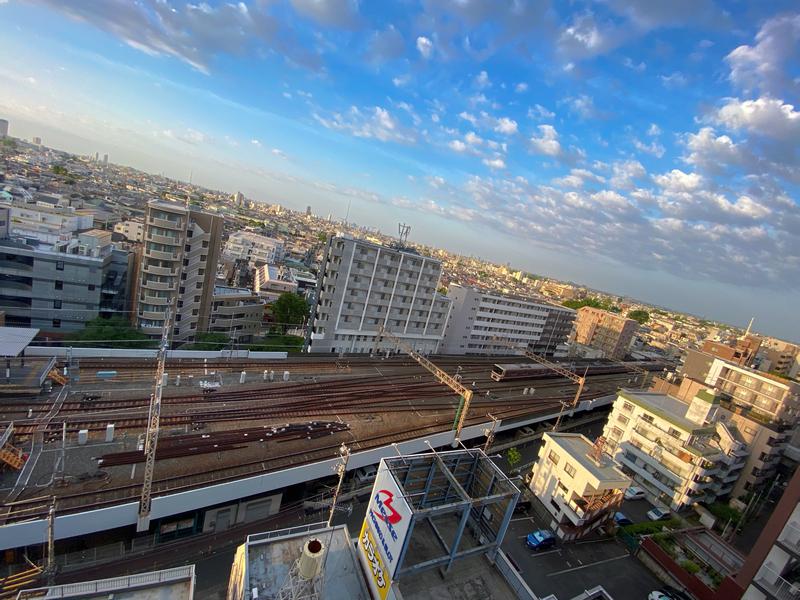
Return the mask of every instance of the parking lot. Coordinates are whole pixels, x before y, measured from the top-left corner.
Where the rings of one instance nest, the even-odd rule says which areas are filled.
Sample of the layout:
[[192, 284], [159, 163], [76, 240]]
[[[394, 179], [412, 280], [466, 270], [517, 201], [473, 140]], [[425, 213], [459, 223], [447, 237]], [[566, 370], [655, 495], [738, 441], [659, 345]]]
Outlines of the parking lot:
[[[543, 596], [554, 593], [559, 599], [572, 597], [600, 584], [617, 600], [645, 600], [650, 591], [661, 588], [662, 584], [638, 559], [630, 555], [626, 547], [615, 539], [600, 539], [596, 536], [584, 541], [564, 543], [559, 542], [554, 549], [538, 552], [527, 549], [524, 538], [532, 531], [549, 527], [549, 520], [541, 513], [544, 509], [540, 505], [527, 513], [516, 515], [511, 523], [503, 544], [503, 549], [517, 565], [524, 579], [536, 595]], [[647, 520], [645, 513], [652, 507], [646, 500], [625, 502], [622, 510], [634, 523]]]

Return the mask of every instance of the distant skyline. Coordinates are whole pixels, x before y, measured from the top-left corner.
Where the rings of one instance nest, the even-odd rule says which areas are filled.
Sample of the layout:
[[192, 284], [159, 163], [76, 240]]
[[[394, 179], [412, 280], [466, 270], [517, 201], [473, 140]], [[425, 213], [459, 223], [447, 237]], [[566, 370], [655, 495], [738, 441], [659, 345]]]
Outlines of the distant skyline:
[[108, 153], [112, 161], [210, 187], [241, 192], [257, 200], [343, 217], [351, 200], [351, 220], [392, 233], [400, 220], [412, 223], [414, 240], [550, 276], [742, 326], [755, 315], [757, 331], [800, 341], [800, 209], [797, 202], [800, 183], [800, 13], [793, 2], [751, 3], [671, 0], [550, 3], [546, 1], [431, 0], [384, 3], [325, 0], [193, 4], [161, 1], [55, 2], [0, 2], [4, 34], [0, 41], [0, 117], [10, 120], [12, 136], [41, 136], [47, 145], [85, 154]]

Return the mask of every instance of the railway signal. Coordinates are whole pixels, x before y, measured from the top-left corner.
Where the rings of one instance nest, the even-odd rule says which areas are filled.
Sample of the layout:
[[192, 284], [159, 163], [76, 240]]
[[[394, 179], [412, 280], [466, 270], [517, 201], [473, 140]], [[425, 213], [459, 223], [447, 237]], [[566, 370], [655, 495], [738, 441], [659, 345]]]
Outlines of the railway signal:
[[585, 384], [586, 374], [582, 376], [543, 357], [504, 339], [494, 338], [491, 341], [508, 347], [523, 353], [526, 357], [535, 362], [542, 365], [577, 384], [578, 388], [572, 402], [564, 401], [561, 402], [561, 409], [552, 429], [553, 431], [557, 431], [565, 411], [567, 407], [571, 408], [576, 407], [578, 403]]
[[454, 447], [460, 442], [460, 437], [469, 409], [473, 394], [472, 390], [461, 384], [459, 380], [445, 372], [415, 350], [401, 339], [385, 329], [383, 325], [380, 325], [375, 341], [375, 354], [377, 355], [378, 347], [383, 337], [387, 337], [397, 346], [424, 368], [434, 375], [437, 380], [451, 388], [461, 399], [454, 420], [452, 428], [455, 432]]

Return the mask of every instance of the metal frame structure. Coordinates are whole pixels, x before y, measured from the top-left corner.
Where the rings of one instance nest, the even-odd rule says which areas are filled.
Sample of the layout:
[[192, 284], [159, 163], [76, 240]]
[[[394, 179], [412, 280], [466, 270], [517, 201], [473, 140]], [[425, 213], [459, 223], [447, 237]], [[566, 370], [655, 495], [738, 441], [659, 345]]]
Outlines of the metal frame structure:
[[450, 375], [420, 354], [400, 338], [387, 330], [381, 325], [378, 329], [378, 333], [375, 339], [375, 353], [382, 339], [386, 337], [424, 368], [430, 372], [441, 383], [447, 386], [462, 398], [456, 413], [452, 428], [455, 432], [454, 446], [457, 446], [460, 440], [460, 435], [467, 417], [473, 395], [473, 391], [460, 383], [456, 378]]
[[[391, 473], [412, 512], [405, 544], [400, 552], [395, 578], [402, 578], [426, 569], [439, 567], [443, 576], [447, 574], [456, 560], [479, 554], [486, 554], [491, 560], [495, 558], [511, 520], [520, 491], [480, 448], [385, 458], [382, 462]], [[419, 528], [428, 526], [441, 550], [437, 556], [409, 566], [403, 565], [407, 556], [417, 554], [414, 549], [416, 537], [422, 533]], [[430, 556], [430, 548], [426, 548], [425, 555]], [[452, 528], [456, 530], [444, 531], [444, 527]]]

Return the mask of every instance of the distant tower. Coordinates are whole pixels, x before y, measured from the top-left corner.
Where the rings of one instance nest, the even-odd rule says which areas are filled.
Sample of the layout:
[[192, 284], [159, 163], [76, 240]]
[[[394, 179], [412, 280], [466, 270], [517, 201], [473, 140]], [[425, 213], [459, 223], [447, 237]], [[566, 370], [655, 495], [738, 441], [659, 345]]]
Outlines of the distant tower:
[[411, 226], [404, 223], [399, 223], [398, 228], [400, 243], [403, 246], [405, 246], [411, 229]]
[[96, 152], [94, 158], [94, 162], [99, 162], [99, 152]]
[[107, 166], [108, 164], [108, 154], [104, 154], [103, 161], [104, 166]]
[[41, 137], [33, 137], [32, 142], [33, 140], [33, 144], [37, 146], [41, 146], [42, 144], [42, 142]]
[[8, 136], [9, 127], [9, 123], [8, 121], [4, 119], [0, 119], [0, 138], [4, 138]]
[[312, 209], [310, 205], [306, 207], [306, 216], [311, 216], [312, 214]]

